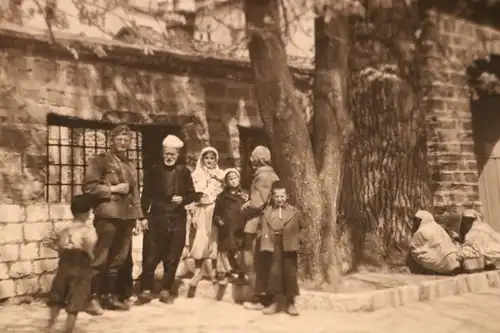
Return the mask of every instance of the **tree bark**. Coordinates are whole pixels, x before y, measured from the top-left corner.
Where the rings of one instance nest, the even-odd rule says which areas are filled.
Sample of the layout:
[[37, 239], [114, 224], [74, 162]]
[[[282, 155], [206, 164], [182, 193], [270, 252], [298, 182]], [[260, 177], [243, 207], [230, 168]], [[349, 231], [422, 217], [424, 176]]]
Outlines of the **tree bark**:
[[417, 209], [429, 209], [429, 203], [427, 199], [426, 146], [425, 136], [422, 130], [421, 114], [425, 111], [420, 105], [418, 97], [409, 85], [402, 81], [368, 81], [364, 78], [358, 78], [354, 80], [352, 89], [355, 111], [352, 115], [355, 123], [356, 131], [350, 144], [347, 172], [343, 186], [342, 213], [350, 218], [348, 226], [354, 237], [354, 269], [365, 267], [380, 270], [406, 267], [410, 226], [410, 217]]
[[321, 242], [322, 268], [327, 283], [331, 286], [335, 287], [340, 279], [341, 269], [340, 246], [335, 240], [337, 217], [337, 205], [339, 197], [343, 164], [343, 156], [349, 136], [352, 131], [352, 122], [347, 110], [346, 91], [346, 76], [348, 75], [349, 33], [348, 19], [339, 12], [327, 22], [324, 17], [318, 17], [315, 22], [315, 74], [314, 97], [313, 140], [315, 159], [325, 205], [325, 211], [321, 226], [322, 236]]
[[247, 30], [250, 41], [248, 45], [254, 79], [256, 98], [267, 135], [272, 138], [271, 147], [280, 177], [290, 182], [292, 199], [304, 212], [309, 224], [306, 240], [300, 257], [301, 278], [322, 281], [320, 258], [320, 226], [323, 215], [323, 200], [317, 172], [315, 166], [311, 143], [303, 112], [297, 100], [291, 74], [287, 64], [287, 58], [281, 36], [279, 21], [279, 7], [278, 0], [245, 0], [245, 10]]
[[[346, 159], [346, 173], [343, 179], [340, 209], [342, 215], [349, 218], [345, 226], [352, 236], [354, 250], [353, 269], [365, 267], [381, 270], [406, 267], [411, 215], [418, 209], [431, 209], [427, 155], [426, 113], [427, 107], [424, 102], [421, 76], [425, 69], [425, 64], [420, 57], [421, 51], [413, 39], [412, 26], [400, 18], [382, 21], [383, 15], [396, 15], [397, 8], [392, 8], [387, 12], [380, 15], [369, 23], [377, 28], [368, 27], [369, 35], [364, 34], [365, 28], [358, 31], [362, 34], [353, 36], [353, 48], [349, 57], [352, 73], [349, 82], [349, 103], [352, 107], [351, 115], [355, 130], [351, 138]], [[378, 76], [360, 74], [367, 66], [377, 69], [394, 68], [392, 75], [388, 69]], [[405, 52], [409, 42], [418, 47], [416, 52]], [[365, 23], [359, 21], [361, 29]]]

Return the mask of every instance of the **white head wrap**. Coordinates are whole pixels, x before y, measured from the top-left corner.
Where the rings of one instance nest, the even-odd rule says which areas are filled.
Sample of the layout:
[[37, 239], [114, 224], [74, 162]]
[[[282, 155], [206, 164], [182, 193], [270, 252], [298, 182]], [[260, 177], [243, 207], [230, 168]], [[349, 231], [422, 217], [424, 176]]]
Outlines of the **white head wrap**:
[[164, 139], [162, 144], [164, 148], [168, 148], [181, 149], [184, 145], [184, 144], [177, 136], [173, 135], [169, 135]]

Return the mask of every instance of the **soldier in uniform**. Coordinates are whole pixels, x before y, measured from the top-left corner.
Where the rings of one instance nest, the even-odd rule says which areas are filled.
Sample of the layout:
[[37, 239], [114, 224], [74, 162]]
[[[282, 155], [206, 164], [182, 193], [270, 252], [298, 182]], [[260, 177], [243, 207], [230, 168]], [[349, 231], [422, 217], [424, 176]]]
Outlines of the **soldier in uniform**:
[[174, 294], [173, 287], [176, 271], [185, 245], [186, 233], [186, 213], [185, 206], [195, 201], [197, 197], [189, 169], [178, 162], [179, 153], [184, 144], [180, 139], [173, 135], [168, 135], [163, 142], [163, 151], [164, 163], [154, 166], [146, 176], [144, 182], [144, 187], [141, 200], [143, 212], [147, 212], [147, 225], [143, 240], [143, 266], [140, 285], [142, 291], [139, 297], [139, 303], [143, 304], [152, 300], [152, 292], [154, 281], [154, 273], [159, 263], [163, 262], [164, 273], [160, 295], [160, 301], [164, 303], [172, 303]]
[[[144, 218], [140, 203], [140, 196], [137, 181], [137, 172], [133, 164], [128, 160], [126, 152], [130, 145], [133, 134], [127, 125], [120, 125], [111, 131], [110, 151], [98, 155], [90, 160], [82, 187], [83, 192], [92, 196], [96, 202], [94, 213], [95, 218], [94, 224], [98, 237], [93, 265], [92, 290], [92, 299], [87, 312], [94, 315], [102, 314], [101, 304], [107, 309], [116, 310], [128, 310], [130, 306], [120, 301], [116, 286], [119, 271], [126, 262], [132, 240], [133, 230], [137, 223]], [[101, 296], [101, 303], [98, 302], [97, 296]]]

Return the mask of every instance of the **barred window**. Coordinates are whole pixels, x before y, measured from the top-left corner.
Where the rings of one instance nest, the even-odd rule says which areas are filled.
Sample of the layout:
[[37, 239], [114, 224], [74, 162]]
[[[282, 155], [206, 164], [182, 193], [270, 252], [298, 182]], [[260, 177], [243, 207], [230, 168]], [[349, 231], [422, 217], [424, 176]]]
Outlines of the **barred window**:
[[[46, 176], [46, 201], [50, 203], [69, 203], [73, 195], [81, 193], [81, 187], [88, 163], [90, 158], [109, 149], [109, 133], [116, 124], [94, 121], [89, 121], [52, 115], [47, 118], [48, 126], [47, 151], [48, 162]], [[133, 129], [133, 134], [131, 146], [127, 153], [129, 159], [133, 162], [137, 169], [137, 180], [141, 193], [143, 182], [142, 143], [142, 133]]]

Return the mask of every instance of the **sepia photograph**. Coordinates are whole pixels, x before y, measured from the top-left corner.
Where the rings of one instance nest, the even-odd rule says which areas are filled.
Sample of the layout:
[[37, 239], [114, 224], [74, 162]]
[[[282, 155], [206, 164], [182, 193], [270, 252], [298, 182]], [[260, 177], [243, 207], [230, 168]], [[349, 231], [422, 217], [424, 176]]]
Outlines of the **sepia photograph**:
[[496, 333], [500, 332], [500, 17], [500, 0], [0, 0], [0, 332], [9, 333], [192, 333]]

